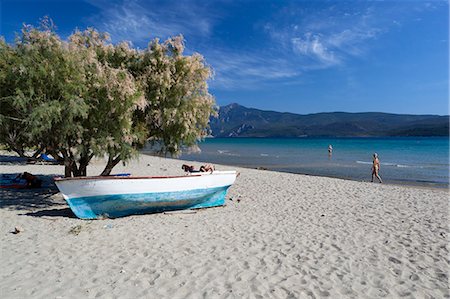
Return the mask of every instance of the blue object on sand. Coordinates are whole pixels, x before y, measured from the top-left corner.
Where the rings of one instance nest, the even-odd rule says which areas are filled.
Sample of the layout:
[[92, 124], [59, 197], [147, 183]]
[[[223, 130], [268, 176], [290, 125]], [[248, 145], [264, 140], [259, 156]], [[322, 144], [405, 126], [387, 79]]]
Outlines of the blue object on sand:
[[20, 175], [16, 174], [2, 174], [0, 177], [0, 189], [4, 189], [8, 188], [15, 189], [19, 189], [26, 188], [28, 184], [26, 180], [21, 178]]
[[53, 162], [57, 162], [57, 160], [43, 153], [40, 156], [40, 158], [44, 160], [44, 161]]

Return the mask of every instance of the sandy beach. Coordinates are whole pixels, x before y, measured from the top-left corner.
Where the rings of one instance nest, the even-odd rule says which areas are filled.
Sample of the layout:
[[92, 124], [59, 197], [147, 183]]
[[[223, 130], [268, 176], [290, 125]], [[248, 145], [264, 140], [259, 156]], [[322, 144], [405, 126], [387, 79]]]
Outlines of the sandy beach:
[[[52, 176], [64, 174], [63, 166], [2, 163], [0, 173], [19, 173], [27, 171], [44, 178], [44, 187], [32, 190], [1, 190], [0, 211], [1, 256], [0, 297], [5, 298], [325, 298], [449, 298], [449, 190], [379, 184], [215, 165], [218, 170], [237, 169], [241, 175], [229, 190], [225, 206], [182, 213], [161, 213], [91, 221], [76, 219], [52, 182]], [[125, 166], [119, 164], [113, 172], [130, 172], [134, 175], [166, 175], [181, 174], [183, 161], [147, 156], [141, 156]], [[96, 160], [88, 169], [88, 175], [97, 175], [103, 169], [104, 161]], [[13, 235], [16, 226], [21, 232]]]

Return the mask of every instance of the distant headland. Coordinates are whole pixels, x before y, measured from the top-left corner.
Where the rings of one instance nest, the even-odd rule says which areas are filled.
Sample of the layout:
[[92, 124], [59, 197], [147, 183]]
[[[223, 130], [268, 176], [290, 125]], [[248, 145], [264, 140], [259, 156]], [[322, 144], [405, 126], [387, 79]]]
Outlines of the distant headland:
[[220, 106], [218, 118], [211, 118], [210, 124], [213, 137], [335, 137], [358, 137], [419, 136], [449, 136], [449, 116], [429, 115], [417, 115], [395, 114], [375, 112], [356, 113], [338, 112], [309, 114], [303, 115], [299, 114], [260, 110], [246, 107], [235, 103], [224, 106]]

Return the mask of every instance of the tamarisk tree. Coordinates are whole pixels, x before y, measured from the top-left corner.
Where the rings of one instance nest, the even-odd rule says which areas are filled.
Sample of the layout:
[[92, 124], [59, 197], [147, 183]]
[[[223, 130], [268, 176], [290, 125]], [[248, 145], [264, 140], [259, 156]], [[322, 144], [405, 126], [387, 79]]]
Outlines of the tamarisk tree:
[[0, 142], [17, 151], [32, 147], [44, 150], [65, 163], [65, 176], [86, 176], [88, 164], [94, 156], [108, 156], [108, 161], [102, 175], [108, 175], [117, 163], [129, 160], [146, 144], [157, 145], [161, 154], [179, 154], [183, 146], [192, 146], [207, 133], [209, 116], [214, 113], [214, 101], [208, 90], [206, 81], [212, 74], [199, 53], [188, 56], [183, 55], [184, 47], [182, 36], [178, 36], [161, 43], [157, 40], [152, 41], [146, 50], [135, 50], [126, 43], [110, 44], [108, 35], [92, 29], [77, 31], [65, 42], [55, 33], [50, 19], [45, 19], [39, 28], [25, 26], [13, 46], [0, 39], [0, 83], [3, 87], [0, 92], [1, 109], [0, 116]]
[[16, 38], [15, 45], [11, 46], [2, 41], [0, 45], [1, 66], [0, 71], [0, 97], [1, 104], [0, 125], [1, 131], [0, 135], [1, 143], [23, 155], [24, 148], [29, 147], [47, 148], [51, 150], [70, 150], [76, 144], [77, 136], [82, 131], [81, 120], [88, 117], [89, 104], [83, 98], [86, 94], [85, 80], [83, 71], [79, 66], [82, 61], [77, 53], [70, 53], [69, 48], [52, 31], [52, 24], [46, 19], [41, 25], [40, 31], [28, 25], [23, 28], [21, 36]]
[[[211, 77], [211, 71], [200, 54], [194, 54], [190, 56], [183, 55], [184, 49], [183, 36], [178, 36], [161, 43], [157, 39], [153, 40], [145, 51], [138, 51], [130, 50], [125, 43], [115, 47], [110, 47], [104, 53], [105, 60], [119, 67], [126, 67], [136, 80], [144, 95], [145, 101], [144, 110], [136, 109], [134, 115], [135, 132], [145, 133], [147, 144], [154, 146], [159, 154], [179, 155], [183, 147], [195, 147], [198, 140], [204, 137], [207, 133], [210, 115], [216, 115], [214, 99], [208, 92], [207, 80]], [[110, 170], [122, 159], [126, 157], [120, 152], [109, 150], [109, 161], [102, 175], [109, 174]], [[136, 143], [135, 147], [142, 147], [144, 143]]]

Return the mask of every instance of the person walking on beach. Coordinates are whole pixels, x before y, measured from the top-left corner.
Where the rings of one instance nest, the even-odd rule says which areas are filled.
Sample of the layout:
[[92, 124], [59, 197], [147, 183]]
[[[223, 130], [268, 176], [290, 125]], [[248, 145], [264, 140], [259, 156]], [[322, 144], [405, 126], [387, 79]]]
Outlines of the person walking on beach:
[[380, 176], [379, 175], [380, 164], [377, 153], [374, 153], [373, 156], [372, 177], [371, 183], [372, 182], [374, 181], [374, 177], [375, 175], [381, 184], [382, 182], [382, 180]]

